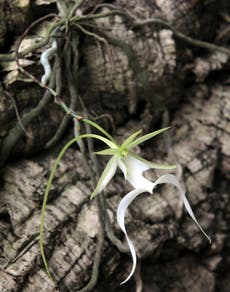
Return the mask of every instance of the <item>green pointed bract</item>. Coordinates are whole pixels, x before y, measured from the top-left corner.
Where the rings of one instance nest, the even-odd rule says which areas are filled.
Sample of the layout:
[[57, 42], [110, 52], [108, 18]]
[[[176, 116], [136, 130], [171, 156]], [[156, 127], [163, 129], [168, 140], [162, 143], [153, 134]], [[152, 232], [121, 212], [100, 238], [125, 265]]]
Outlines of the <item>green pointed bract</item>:
[[150, 167], [148, 168], [159, 169], [168, 169], [166, 170], [175, 169], [176, 167], [176, 165], [163, 165], [154, 163], [143, 158], [139, 156], [132, 152], [129, 152], [129, 156], [130, 155], [141, 161], [147, 165]]
[[107, 149], [95, 152], [93, 152], [93, 154], [100, 155], [113, 155], [118, 154], [118, 149], [120, 148], [114, 149], [109, 148]]
[[127, 144], [127, 149], [129, 150], [134, 147], [148, 140], [165, 131], [169, 129], [171, 127], [166, 127], [168, 128], [164, 128], [157, 131], [155, 131], [140, 137], [135, 140], [128, 145]]
[[124, 148], [130, 144], [132, 141], [133, 143], [133, 141], [142, 131], [142, 129], [138, 130], [138, 131], [134, 133], [130, 136], [122, 143], [121, 147]]

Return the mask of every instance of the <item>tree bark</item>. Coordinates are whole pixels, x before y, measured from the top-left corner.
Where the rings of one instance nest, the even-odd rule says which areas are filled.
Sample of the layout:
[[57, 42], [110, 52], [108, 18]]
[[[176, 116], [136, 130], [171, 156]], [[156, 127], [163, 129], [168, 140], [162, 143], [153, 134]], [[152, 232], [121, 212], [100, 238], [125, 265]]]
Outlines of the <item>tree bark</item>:
[[[170, 132], [139, 149], [143, 157], [152, 160], [177, 164], [177, 175], [187, 192], [187, 196], [200, 223], [214, 241], [211, 246], [184, 211], [178, 192], [171, 185], [158, 188], [152, 195], [144, 194], [135, 200], [126, 216], [127, 229], [137, 251], [141, 272], [125, 285], [120, 286], [120, 282], [128, 275], [131, 268], [130, 254], [122, 254], [106, 236], [99, 273], [98, 283], [92, 291], [134, 291], [140, 275], [143, 282], [143, 291], [208, 291], [228, 291], [229, 283], [228, 271], [230, 266], [229, 243], [229, 197], [227, 185], [230, 171], [229, 130], [230, 97], [227, 56], [221, 53], [207, 51], [190, 46], [174, 37], [172, 31], [161, 28], [144, 27], [137, 30], [130, 28], [118, 16], [95, 24], [112, 29], [107, 44], [99, 43], [88, 36], [83, 37], [79, 47], [80, 57], [77, 89], [83, 97], [88, 110], [100, 114], [108, 111], [115, 121], [117, 137], [121, 140], [141, 127], [147, 132], [169, 123], [171, 127]], [[100, 225], [95, 200], [89, 200], [93, 185], [77, 145], [68, 150], [61, 162], [53, 183], [46, 212], [45, 225], [45, 244], [49, 267], [58, 287], [49, 279], [43, 267], [38, 243], [41, 205], [49, 174], [58, 152], [70, 136], [70, 132], [51, 150], [43, 150], [44, 146], [56, 131], [64, 114], [51, 101], [27, 129], [34, 138], [20, 136], [10, 154], [11, 161], [5, 159], [2, 173], [0, 197], [0, 291], [72, 291], [82, 288], [90, 279]], [[137, 1], [136, 5], [117, 0], [115, 4], [142, 19], [159, 16], [177, 28], [191, 36], [211, 41], [219, 38], [218, 45], [225, 44], [227, 36], [220, 38], [227, 23], [220, 19], [212, 36], [208, 40], [208, 29], [203, 29], [204, 24], [208, 24], [216, 11], [221, 14], [225, 1], [212, 4], [203, 10], [200, 1], [158, 1], [153, 5], [146, 1]], [[42, 93], [41, 89], [17, 77], [11, 84], [3, 73], [2, 88], [0, 94], [1, 150], [18, 122], [12, 104], [3, 91], [10, 91], [16, 99], [21, 116], [36, 106]], [[118, 173], [106, 190], [106, 206], [115, 234], [123, 241], [122, 235], [116, 223], [115, 213], [120, 199], [131, 189]], [[42, 74], [37, 62], [29, 65], [35, 75]], [[161, 171], [153, 171], [145, 174], [154, 181]], [[86, 2], [81, 12], [92, 11], [92, 2]], [[45, 11], [54, 7], [44, 6]], [[66, 87], [64, 93], [68, 101]], [[179, 17], [183, 11], [184, 17]]]

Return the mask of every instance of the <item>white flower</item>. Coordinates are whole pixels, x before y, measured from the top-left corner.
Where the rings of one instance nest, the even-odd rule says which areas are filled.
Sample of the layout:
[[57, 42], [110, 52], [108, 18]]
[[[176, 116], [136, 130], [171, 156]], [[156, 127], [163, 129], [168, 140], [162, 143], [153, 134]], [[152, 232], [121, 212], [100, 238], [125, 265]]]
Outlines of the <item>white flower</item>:
[[185, 193], [175, 175], [169, 174], [163, 175], [154, 182], [152, 182], [143, 176], [143, 172], [151, 168], [162, 169], [172, 169], [177, 166], [165, 165], [159, 165], [146, 160], [137, 155], [131, 151], [132, 148], [152, 138], [162, 132], [169, 128], [162, 129], [137, 138], [141, 131], [136, 132], [125, 140], [121, 146], [114, 140], [109, 140], [109, 139], [100, 137], [100, 139], [109, 146], [109, 148], [95, 153], [101, 155], [110, 155], [112, 156], [106, 166], [98, 182], [96, 187], [91, 196], [91, 198], [103, 191], [110, 181], [119, 167], [123, 173], [126, 180], [133, 186], [134, 190], [130, 191], [121, 201], [117, 210], [117, 221], [119, 226], [125, 235], [131, 254], [133, 262], [133, 266], [129, 275], [121, 284], [127, 282], [134, 273], [136, 266], [136, 254], [134, 246], [127, 234], [125, 226], [125, 213], [128, 207], [139, 194], [146, 192], [152, 194], [153, 190], [157, 185], [167, 183], [174, 185], [179, 191], [186, 209], [189, 214], [198, 227], [211, 243], [210, 239], [198, 222], [185, 195]]
[[177, 187], [183, 200], [184, 205], [187, 211], [193, 220], [197, 225], [204, 235], [205, 235], [211, 244], [211, 240], [200, 225], [197, 220], [185, 195], [185, 193], [181, 187], [181, 186], [178, 180], [175, 175], [169, 174], [165, 174], [167, 175], [163, 175], [157, 179], [154, 183], [150, 182], [149, 181], [149, 185], [152, 184], [152, 190], [150, 190], [143, 188], [137, 188], [128, 193], [121, 201], [119, 204], [117, 211], [117, 221], [119, 226], [125, 235], [131, 254], [133, 262], [132, 270], [131, 271], [129, 275], [121, 284], [123, 284], [129, 280], [135, 271], [137, 259], [136, 258], [136, 254], [134, 246], [127, 234], [125, 226], [125, 213], [128, 207], [137, 196], [142, 193], [147, 192], [152, 193], [153, 189], [159, 184], [169, 183]]

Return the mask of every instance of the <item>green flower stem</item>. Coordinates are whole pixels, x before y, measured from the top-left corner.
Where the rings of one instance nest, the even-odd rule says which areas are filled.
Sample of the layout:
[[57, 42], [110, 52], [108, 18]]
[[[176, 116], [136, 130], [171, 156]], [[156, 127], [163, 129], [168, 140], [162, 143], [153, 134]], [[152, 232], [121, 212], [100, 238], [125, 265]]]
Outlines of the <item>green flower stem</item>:
[[81, 139], [88, 138], [92, 138], [97, 139], [105, 143], [107, 142], [107, 139], [101, 136], [94, 134], [82, 134], [84, 135], [80, 135], [76, 138], [71, 139], [62, 149], [57, 158], [51, 171], [48, 181], [43, 200], [40, 222], [40, 235], [39, 244], [43, 262], [47, 273], [49, 277], [53, 280], [53, 279], [49, 270], [48, 264], [46, 259], [43, 241], [44, 243], [44, 230], [45, 212], [47, 204], [48, 198], [48, 197], [53, 179], [60, 161], [65, 153], [71, 145], [72, 145], [76, 142]]
[[100, 126], [96, 123], [92, 121], [77, 114], [66, 105], [63, 101], [58, 98], [57, 97], [56, 102], [65, 112], [65, 113], [70, 115], [74, 118], [80, 121], [82, 121], [87, 124], [95, 128], [103, 134], [111, 141], [115, 144], [117, 144], [117, 143], [113, 137], [106, 131]]
[[57, 158], [51, 172], [47, 185], [44, 196], [43, 201], [41, 213], [40, 224], [40, 236], [39, 241], [40, 249], [42, 257], [43, 262], [47, 273], [49, 277], [53, 280], [53, 277], [51, 276], [45, 254], [44, 247], [44, 243], [43, 245], [44, 239], [44, 229], [45, 211], [48, 199], [48, 197], [52, 182], [59, 163], [65, 153], [70, 146], [78, 140], [75, 138], [71, 140], [62, 148], [62, 149]]

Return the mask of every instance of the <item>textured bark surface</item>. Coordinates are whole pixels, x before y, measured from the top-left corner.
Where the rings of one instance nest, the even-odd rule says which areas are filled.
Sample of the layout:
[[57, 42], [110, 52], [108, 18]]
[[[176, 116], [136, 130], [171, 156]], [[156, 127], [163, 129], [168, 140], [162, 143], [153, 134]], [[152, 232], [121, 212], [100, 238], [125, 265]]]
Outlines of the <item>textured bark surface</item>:
[[[165, 291], [169, 289], [175, 291], [189, 290], [198, 291], [214, 291], [215, 284], [219, 285], [218, 278], [214, 273], [220, 265], [228, 259], [222, 254], [227, 246], [229, 227], [228, 209], [229, 199], [224, 179], [230, 168], [229, 157], [229, 123], [228, 119], [229, 107], [229, 85], [226, 81], [226, 85], [215, 85], [210, 88], [199, 86], [192, 88], [188, 98], [179, 111], [175, 112], [172, 127], [172, 152], [170, 157], [164, 159], [172, 162], [175, 158], [182, 172], [182, 180], [188, 192], [188, 196], [201, 223], [213, 239], [213, 243], [210, 247], [197, 228], [187, 216], [181, 217], [181, 203], [176, 191], [168, 186], [151, 195], [143, 195], [135, 201], [126, 218], [129, 233], [135, 244], [139, 256], [143, 261], [143, 272], [146, 291], [153, 291], [151, 287], [158, 287], [156, 291]], [[8, 286], [15, 291], [55, 291], [51, 282], [41, 267], [38, 244], [39, 208], [50, 167], [56, 154], [49, 152], [28, 160], [22, 160], [9, 164], [5, 170], [0, 198], [1, 204], [1, 251], [1, 263], [4, 271], [1, 271], [1, 292]], [[46, 215], [46, 236], [47, 252], [52, 273], [59, 284], [60, 291], [71, 291], [75, 288], [80, 288], [89, 278], [95, 248], [98, 223], [95, 202], [89, 201], [90, 185], [87, 174], [82, 167], [81, 154], [75, 149], [71, 149], [61, 163], [54, 183]], [[100, 273], [101, 273], [97, 291], [103, 291], [104, 283], [117, 291], [120, 279], [124, 278], [130, 267], [131, 262], [129, 257], [120, 254], [110, 242], [106, 241]], [[119, 178], [110, 185], [107, 192], [107, 199], [114, 212], [121, 197], [127, 188]], [[147, 157], [163, 157], [162, 149], [165, 145], [159, 141], [142, 151]], [[131, 121], [126, 127], [133, 130], [139, 125], [136, 121]], [[111, 212], [111, 218], [117, 233], [114, 215]], [[118, 288], [124, 292], [131, 288]], [[154, 179], [156, 174], [147, 174]]]
[[[230, 221], [230, 200], [227, 183], [230, 176], [230, 80], [226, 76], [228, 65], [226, 56], [218, 53], [211, 54], [188, 47], [174, 38], [169, 30], [144, 28], [138, 31], [128, 30], [119, 17], [113, 17], [97, 24], [111, 29], [110, 36], [127, 41], [134, 53], [132, 61], [140, 64], [133, 69], [128, 56], [119, 46], [97, 44], [88, 38], [83, 38], [80, 48], [81, 59], [80, 72], [81, 84], [87, 84], [79, 88], [91, 110], [99, 113], [107, 111], [111, 113], [117, 126], [116, 136], [121, 140], [141, 127], [146, 132], [159, 128], [162, 120], [157, 113], [157, 104], [160, 100], [163, 109], [168, 107], [171, 127], [170, 133], [149, 142], [140, 150], [143, 157], [158, 162], [177, 163], [177, 175], [187, 191], [188, 198], [200, 223], [214, 241], [211, 246], [184, 211], [179, 195], [172, 186], [157, 188], [153, 195], [143, 194], [137, 198], [128, 211], [126, 218], [127, 230], [135, 245], [141, 267], [141, 275], [143, 282], [143, 292], [184, 291], [206, 292], [222, 291], [227, 292], [230, 285], [229, 275], [230, 261], [229, 247]], [[61, 141], [56, 148], [40, 152], [32, 157], [15, 159], [7, 163], [2, 172], [0, 195], [0, 291], [62, 291], [71, 291], [82, 288], [90, 279], [97, 241], [99, 226], [96, 203], [89, 199], [92, 188], [89, 173], [82, 167], [84, 163], [77, 146], [72, 147], [66, 154], [60, 164], [53, 183], [46, 212], [45, 227], [45, 238], [46, 252], [51, 272], [58, 284], [57, 289], [45, 272], [41, 261], [38, 240], [41, 204], [50, 171], [58, 152], [65, 141]], [[155, 5], [147, 1], [126, 2], [117, 0], [116, 4], [143, 18], [159, 15], [192, 36], [198, 36], [207, 39], [208, 29], [203, 29], [204, 22], [209, 23], [214, 15], [210, 5], [203, 10], [201, 1], [155, 1]], [[127, 276], [131, 268], [131, 259], [129, 255], [120, 253], [106, 236], [97, 286], [92, 291], [135, 291], [135, 279], [120, 287], [120, 282]], [[19, 156], [41, 150], [54, 133], [63, 117], [56, 105], [50, 103], [40, 117], [27, 127], [35, 139], [20, 138], [13, 152]], [[18, 79], [7, 85], [4, 72], [2, 81], [14, 95], [21, 115], [38, 104], [42, 91], [33, 84]], [[130, 189], [118, 173], [107, 189], [105, 194], [113, 229], [118, 237], [123, 239], [116, 223], [115, 213], [119, 201]], [[17, 122], [13, 107], [0, 87], [0, 139], [2, 144]], [[29, 70], [40, 75], [41, 70], [36, 59]], [[150, 171], [145, 175], [153, 180], [160, 175], [160, 171]], [[48, 12], [46, 1], [36, 1], [36, 5], [40, 5]], [[216, 34], [216, 39], [221, 28], [224, 24], [220, 22]], [[89, 11], [92, 1], [85, 4]], [[219, 42], [226, 44], [226, 37]], [[225, 2], [221, 0], [216, 8]]]

